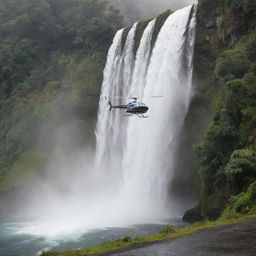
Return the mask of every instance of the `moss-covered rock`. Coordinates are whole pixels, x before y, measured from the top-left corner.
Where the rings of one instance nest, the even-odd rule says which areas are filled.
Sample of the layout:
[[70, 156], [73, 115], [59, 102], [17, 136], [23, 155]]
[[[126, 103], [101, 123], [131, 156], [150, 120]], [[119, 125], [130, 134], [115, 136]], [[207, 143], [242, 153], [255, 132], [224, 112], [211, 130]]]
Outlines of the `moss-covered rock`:
[[134, 57], [135, 56], [139, 47], [141, 39], [146, 28], [148, 24], [151, 20], [144, 20], [146, 21], [139, 22], [137, 26], [135, 37], [135, 44], [133, 49], [134, 53]]
[[154, 31], [152, 36], [151, 47], [151, 51], [154, 48], [158, 35], [162, 27], [167, 19], [173, 12], [170, 10], [165, 11], [163, 14], [162, 14], [157, 17], [155, 26]]
[[[153, 49], [159, 33], [162, 27], [166, 20], [172, 12], [171, 10], [167, 10], [156, 18], [155, 28], [154, 29], [152, 37], [151, 46], [151, 52]], [[134, 42], [134, 49], [133, 47], [134, 56], [136, 56], [137, 51], [139, 47], [141, 39], [146, 28], [149, 23], [152, 19], [148, 19], [148, 20], [138, 22], [135, 35]], [[126, 39], [130, 29], [131, 29], [131, 27], [127, 27], [126, 29], [125, 27], [122, 37], [122, 49], [124, 48]]]
[[198, 206], [196, 207], [191, 209], [187, 211], [183, 217], [183, 221], [190, 223], [202, 221], [203, 219], [203, 217], [201, 215], [201, 210], [200, 206]]

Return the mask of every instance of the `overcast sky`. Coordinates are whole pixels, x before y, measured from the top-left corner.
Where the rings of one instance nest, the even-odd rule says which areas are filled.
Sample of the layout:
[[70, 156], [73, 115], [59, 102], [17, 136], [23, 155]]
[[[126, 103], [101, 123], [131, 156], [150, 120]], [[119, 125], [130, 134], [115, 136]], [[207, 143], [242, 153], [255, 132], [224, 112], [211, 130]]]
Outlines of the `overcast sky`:
[[134, 21], [142, 19], [147, 18], [153, 17], [168, 9], [175, 10], [179, 9], [183, 7], [191, 4], [196, 2], [196, 0], [109, 0], [111, 1], [120, 6], [117, 6], [122, 9], [124, 15], [128, 17], [125, 18], [132, 19], [132, 21]]

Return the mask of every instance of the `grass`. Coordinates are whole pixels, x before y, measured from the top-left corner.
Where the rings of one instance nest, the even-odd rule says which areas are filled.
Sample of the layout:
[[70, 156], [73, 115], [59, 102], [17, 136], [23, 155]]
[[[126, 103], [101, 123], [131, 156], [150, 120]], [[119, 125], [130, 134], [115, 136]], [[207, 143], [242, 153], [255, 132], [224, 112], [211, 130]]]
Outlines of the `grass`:
[[256, 214], [252, 215], [247, 215], [241, 216], [237, 218], [231, 219], [227, 219], [221, 218], [215, 221], [207, 221], [193, 224], [188, 226], [181, 229], [177, 229], [171, 226], [168, 226], [163, 230], [159, 233], [154, 235], [144, 237], [140, 237], [132, 238], [128, 236], [118, 240], [108, 242], [95, 246], [84, 248], [86, 249], [67, 251], [62, 253], [54, 252], [46, 252], [41, 255], [44, 256], [89, 256], [104, 253], [126, 248], [133, 245], [144, 245], [149, 244], [154, 242], [158, 242], [171, 239], [175, 239], [187, 236], [192, 234], [201, 230], [217, 227], [234, 224], [240, 223], [247, 222], [253, 219], [256, 219]]

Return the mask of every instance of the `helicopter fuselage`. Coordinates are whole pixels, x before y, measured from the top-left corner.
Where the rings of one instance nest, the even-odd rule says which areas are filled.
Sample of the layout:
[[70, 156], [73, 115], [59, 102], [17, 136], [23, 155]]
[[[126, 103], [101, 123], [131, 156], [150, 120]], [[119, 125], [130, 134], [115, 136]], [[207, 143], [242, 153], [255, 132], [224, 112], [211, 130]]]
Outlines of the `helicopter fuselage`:
[[110, 106], [110, 110], [113, 109], [126, 109], [126, 113], [131, 114], [138, 115], [142, 115], [146, 113], [149, 109], [144, 103], [136, 101], [135, 101], [125, 105], [121, 105], [113, 106], [109, 101]]
[[145, 104], [141, 103], [129, 103], [127, 106], [127, 111], [125, 112], [132, 114], [145, 114], [149, 109]]

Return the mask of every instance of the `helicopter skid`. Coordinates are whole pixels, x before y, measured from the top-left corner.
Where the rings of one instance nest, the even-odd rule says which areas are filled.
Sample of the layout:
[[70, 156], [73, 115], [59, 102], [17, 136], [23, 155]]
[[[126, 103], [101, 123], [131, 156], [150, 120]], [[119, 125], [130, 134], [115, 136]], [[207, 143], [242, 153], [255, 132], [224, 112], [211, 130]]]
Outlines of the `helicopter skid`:
[[138, 114], [138, 117], [141, 118], [149, 118], [149, 116], [143, 116], [145, 115]]
[[142, 114], [127, 114], [129, 115], [125, 115], [123, 116], [129, 117], [138, 116], [140, 118], [149, 118], [149, 116], [146, 116]]

